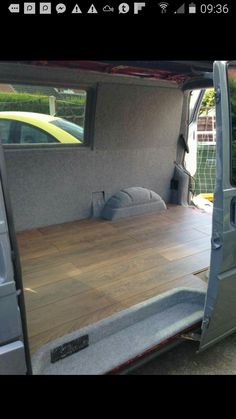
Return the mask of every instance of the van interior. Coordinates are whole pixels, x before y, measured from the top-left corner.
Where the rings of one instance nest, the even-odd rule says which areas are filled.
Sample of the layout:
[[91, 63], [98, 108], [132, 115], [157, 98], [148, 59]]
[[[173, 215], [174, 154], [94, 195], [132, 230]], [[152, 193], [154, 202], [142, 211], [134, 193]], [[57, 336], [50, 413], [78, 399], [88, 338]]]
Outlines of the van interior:
[[[34, 374], [102, 374], [121, 372], [168, 347], [199, 331], [203, 315], [211, 247], [212, 212], [194, 203], [194, 176], [196, 172], [197, 146], [196, 133], [197, 117], [205, 89], [212, 87], [212, 62], [129, 61], [56, 61], [26, 61], [22, 62], [0, 62], [0, 125], [12, 208], [21, 264], [29, 345]], [[36, 112], [29, 95], [38, 95], [49, 102], [48, 108], [37, 112], [65, 119], [83, 128], [83, 138], [78, 143], [52, 142], [48, 139], [57, 134], [55, 128], [63, 129], [59, 122], [52, 126], [56, 134], [43, 132], [43, 125], [39, 125], [42, 139], [34, 141], [33, 134], [27, 127], [32, 126], [19, 116], [14, 126], [4, 112], [26, 112]], [[26, 106], [5, 98], [11, 95], [25, 95]]]

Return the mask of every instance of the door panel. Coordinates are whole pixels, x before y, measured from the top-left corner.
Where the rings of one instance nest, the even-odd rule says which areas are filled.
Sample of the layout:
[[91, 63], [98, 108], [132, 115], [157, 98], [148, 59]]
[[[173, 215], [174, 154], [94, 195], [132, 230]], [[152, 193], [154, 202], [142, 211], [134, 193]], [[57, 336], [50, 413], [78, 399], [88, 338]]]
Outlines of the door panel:
[[1, 318], [0, 327], [0, 345], [4, 344], [15, 339], [22, 337], [22, 332], [20, 319], [20, 315], [18, 307], [16, 292], [15, 284], [13, 281], [3, 284], [1, 284], [0, 289], [0, 320]]
[[1, 374], [3, 374], [7, 375], [12, 374], [17, 375], [15, 374], [25, 375], [27, 369], [25, 359], [25, 353], [23, 341], [17, 341], [0, 347], [0, 368]]
[[[5, 164], [2, 146], [0, 144], [0, 374], [25, 374], [31, 372], [30, 359], [29, 352], [27, 346], [27, 336], [26, 325], [22, 328], [22, 319], [24, 312], [23, 292], [20, 271], [20, 264], [18, 254], [10, 203], [6, 179]], [[25, 324], [25, 319], [23, 321]]]
[[228, 69], [229, 63], [223, 62], [214, 62], [214, 85], [216, 93], [216, 124], [217, 134], [216, 138], [217, 158], [217, 164], [216, 187], [214, 195], [213, 223], [212, 236], [212, 247], [208, 289], [206, 299], [200, 346], [201, 351], [236, 330], [236, 212], [236, 188], [231, 185], [232, 130], [231, 121], [231, 102], [230, 91], [228, 83]]

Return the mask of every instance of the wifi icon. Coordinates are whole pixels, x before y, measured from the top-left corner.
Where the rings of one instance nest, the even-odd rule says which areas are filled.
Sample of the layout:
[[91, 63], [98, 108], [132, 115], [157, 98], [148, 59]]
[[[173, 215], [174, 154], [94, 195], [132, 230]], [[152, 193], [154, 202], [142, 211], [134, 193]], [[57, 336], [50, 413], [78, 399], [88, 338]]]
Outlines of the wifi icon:
[[161, 13], [166, 13], [166, 10], [169, 5], [169, 3], [163, 2], [159, 3], [158, 5], [161, 9]]

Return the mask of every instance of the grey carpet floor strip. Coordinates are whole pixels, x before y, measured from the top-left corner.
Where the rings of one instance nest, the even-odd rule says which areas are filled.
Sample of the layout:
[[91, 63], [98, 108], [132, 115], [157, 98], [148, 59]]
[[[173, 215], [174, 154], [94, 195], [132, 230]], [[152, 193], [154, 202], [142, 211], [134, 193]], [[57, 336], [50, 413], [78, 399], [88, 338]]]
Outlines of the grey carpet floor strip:
[[[171, 337], [200, 321], [203, 316], [203, 310], [205, 298], [205, 293], [189, 289], [182, 288], [178, 288], [159, 296], [152, 298], [91, 325], [83, 328], [46, 345], [41, 348], [33, 357], [33, 369], [35, 374], [78, 375], [91, 375], [104, 374], [141, 354], [147, 350], [165, 341]], [[56, 347], [86, 334], [89, 334], [89, 346], [76, 353], [54, 363], [50, 362], [50, 351]]]

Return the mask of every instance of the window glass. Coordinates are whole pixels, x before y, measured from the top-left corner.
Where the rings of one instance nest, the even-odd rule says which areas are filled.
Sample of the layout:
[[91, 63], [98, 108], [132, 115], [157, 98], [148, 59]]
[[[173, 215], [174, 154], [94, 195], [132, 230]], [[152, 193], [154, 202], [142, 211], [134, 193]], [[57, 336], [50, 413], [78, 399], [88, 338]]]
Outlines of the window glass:
[[192, 120], [196, 105], [199, 97], [201, 93], [201, 90], [197, 89], [199, 90], [195, 90], [191, 91], [190, 95], [189, 110], [189, 121], [191, 122]]
[[0, 140], [2, 143], [3, 144], [8, 144], [9, 142], [10, 135], [11, 121], [7, 120], [0, 120]]
[[197, 169], [195, 175], [195, 195], [203, 194], [202, 197], [213, 196], [214, 190], [215, 190], [216, 170], [216, 126], [215, 103], [215, 95], [213, 87], [205, 90], [197, 120], [197, 129], [196, 133], [197, 145]]
[[19, 124], [20, 126], [20, 130], [19, 143], [22, 144], [41, 144], [56, 143], [60, 142], [50, 135], [47, 134], [44, 130], [36, 128], [30, 125], [26, 124]]
[[216, 169], [216, 127], [215, 104], [215, 96], [213, 87], [202, 91], [201, 98], [201, 102], [199, 101], [193, 118], [189, 126], [188, 139], [189, 153], [186, 153], [185, 158], [185, 167], [191, 175], [191, 189], [192, 195], [212, 201], [215, 189]]
[[62, 129], [79, 140], [82, 141], [83, 141], [84, 129], [81, 127], [64, 119], [57, 119], [53, 121], [50, 123]]
[[[58, 145], [65, 144], [83, 145], [88, 143], [85, 128], [85, 121], [87, 98], [87, 93], [85, 89], [63, 87], [22, 85], [14, 84], [0, 84], [0, 125], [3, 144], [48, 144], [53, 143]], [[15, 128], [15, 123], [21, 123], [22, 125], [20, 132]]]
[[234, 66], [230, 66], [229, 69], [228, 73], [229, 93], [230, 102], [231, 126], [231, 182], [233, 186], [236, 186], [236, 67]]

